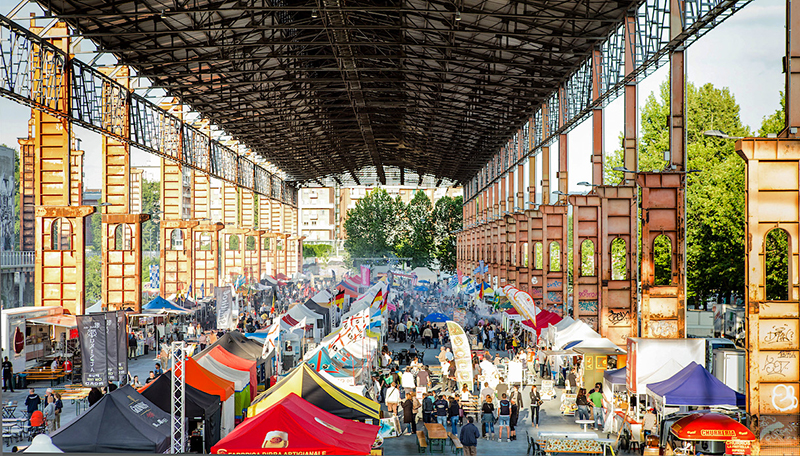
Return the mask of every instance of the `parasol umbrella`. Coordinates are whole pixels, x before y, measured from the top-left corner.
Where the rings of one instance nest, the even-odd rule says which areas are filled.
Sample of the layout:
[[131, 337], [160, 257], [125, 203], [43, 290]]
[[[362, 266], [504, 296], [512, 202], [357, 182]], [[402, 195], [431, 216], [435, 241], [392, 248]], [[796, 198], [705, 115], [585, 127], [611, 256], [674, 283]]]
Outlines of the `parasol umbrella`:
[[728, 416], [720, 413], [694, 413], [680, 419], [671, 426], [671, 432], [678, 438], [684, 440], [707, 441], [726, 441], [735, 440], [752, 441], [756, 440], [755, 435], [745, 426]]

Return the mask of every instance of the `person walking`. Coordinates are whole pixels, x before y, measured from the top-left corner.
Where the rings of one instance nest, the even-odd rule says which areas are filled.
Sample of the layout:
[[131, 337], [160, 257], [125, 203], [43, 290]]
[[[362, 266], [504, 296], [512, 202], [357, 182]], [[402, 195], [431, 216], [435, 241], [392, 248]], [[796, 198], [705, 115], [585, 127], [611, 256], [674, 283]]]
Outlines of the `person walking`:
[[510, 440], [516, 440], [516, 433], [515, 429], [519, 418], [519, 407], [517, 404], [516, 398], [512, 396], [510, 400], [510, 406], [511, 410], [510, 417]]
[[459, 439], [462, 443], [464, 456], [477, 456], [477, 445], [480, 434], [474, 423], [474, 418], [470, 415], [467, 419], [467, 423], [462, 428], [459, 435]]
[[54, 393], [55, 401], [55, 418], [54, 429], [57, 430], [60, 428], [60, 417], [62, 413], [63, 408], [63, 404], [60, 393]]
[[502, 440], [503, 432], [504, 427], [506, 432], [507, 441], [510, 441], [510, 424], [511, 406], [510, 402], [507, 398], [507, 394], [503, 393], [499, 402], [499, 408], [498, 412], [499, 416], [498, 421], [498, 442]]
[[416, 400], [412, 393], [406, 393], [405, 397], [406, 399], [402, 402], [403, 418], [403, 422], [406, 426], [406, 428], [412, 435], [416, 433], [416, 411], [418, 407], [415, 407]]
[[449, 400], [448, 411], [448, 417], [451, 427], [451, 431], [453, 435], [458, 435], [457, 428], [458, 422], [460, 418], [460, 408], [455, 396], [451, 396]]
[[431, 386], [429, 366], [425, 365], [417, 374], [416, 382], [418, 386], [423, 387], [430, 388]]
[[445, 395], [440, 395], [438, 400], [434, 402], [435, 411], [436, 417], [437, 422], [446, 428], [447, 424], [447, 417], [449, 404], [445, 399]]
[[398, 407], [400, 400], [400, 392], [398, 388], [396, 382], [392, 382], [390, 386], [387, 389], [385, 394], [386, 402], [387, 407], [389, 412], [395, 417], [398, 411]]
[[14, 392], [13, 375], [13, 365], [6, 356], [2, 363], [3, 390], [3, 391], [6, 392], [9, 387], [12, 394]]
[[543, 402], [540, 394], [537, 389], [536, 385], [532, 385], [530, 393], [531, 405], [531, 424], [538, 428], [539, 426], [540, 407]]
[[431, 396], [431, 394], [426, 392], [424, 394], [422, 406], [423, 414], [423, 423], [432, 423], [433, 421], [432, 417], [435, 409], [434, 402]]
[[430, 348], [431, 344], [432, 334], [432, 330], [430, 326], [426, 325], [422, 333], [423, 345], [426, 349]]
[[484, 434], [484, 439], [494, 439], [494, 419], [495, 421], [494, 412], [495, 408], [493, 402], [492, 395], [485, 395], [485, 400], [482, 406], [482, 418]]
[[595, 423], [594, 430], [602, 430], [604, 426], [603, 407], [602, 401], [603, 399], [602, 393], [600, 388], [596, 387], [593, 391], [589, 396], [589, 400], [590, 400], [593, 406], [593, 411]]
[[567, 380], [568, 384], [564, 387], [570, 394], [574, 394], [575, 391], [577, 391], [577, 377], [575, 372], [575, 368], [572, 368], [567, 376], [566, 382]]
[[415, 393], [415, 389], [416, 387], [414, 375], [411, 371], [411, 366], [405, 368], [405, 370], [401, 376], [401, 385], [405, 393]]

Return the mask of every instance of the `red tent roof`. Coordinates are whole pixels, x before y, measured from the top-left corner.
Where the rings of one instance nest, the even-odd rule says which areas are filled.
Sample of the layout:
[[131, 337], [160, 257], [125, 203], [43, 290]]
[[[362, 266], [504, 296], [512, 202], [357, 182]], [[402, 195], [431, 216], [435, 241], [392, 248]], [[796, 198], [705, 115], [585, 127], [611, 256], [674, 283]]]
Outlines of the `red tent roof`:
[[307, 454], [368, 455], [375, 440], [379, 427], [337, 417], [309, 403], [293, 392], [262, 412], [244, 421], [229, 434], [212, 447], [212, 453], [217, 454], [229, 453], [292, 454]]
[[250, 386], [251, 400], [254, 399], [257, 393], [257, 385], [256, 362], [242, 358], [229, 352], [220, 346], [219, 345], [212, 348], [205, 356], [209, 356], [216, 361], [235, 370], [244, 371], [248, 371], [250, 374]]
[[519, 314], [516, 309], [512, 307], [513, 308], [506, 309], [505, 312], [509, 315], [519, 315]]
[[538, 335], [542, 329], [547, 328], [549, 324], [555, 324], [561, 321], [563, 319], [559, 315], [553, 312], [543, 310], [536, 315], [536, 324], [535, 326], [531, 320], [526, 320], [522, 323], [534, 329]]

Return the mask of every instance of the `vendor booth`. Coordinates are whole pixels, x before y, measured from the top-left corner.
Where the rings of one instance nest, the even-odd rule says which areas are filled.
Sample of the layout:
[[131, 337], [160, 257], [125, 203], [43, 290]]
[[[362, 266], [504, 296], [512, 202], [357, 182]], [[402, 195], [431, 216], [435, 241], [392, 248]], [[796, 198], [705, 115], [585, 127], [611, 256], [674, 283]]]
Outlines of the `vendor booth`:
[[311, 403], [328, 411], [339, 417], [352, 420], [360, 420], [379, 419], [380, 405], [373, 401], [345, 390], [327, 380], [318, 374], [307, 364], [303, 363], [272, 387], [260, 395], [254, 400], [247, 413], [248, 417], [252, 417], [276, 403], [291, 393], [295, 393]]
[[647, 384], [647, 394], [653, 401], [657, 409], [663, 414], [668, 414], [671, 407], [700, 407], [727, 406], [745, 408], [746, 396], [730, 388], [711, 374], [701, 365], [693, 361], [688, 365], [669, 379], [659, 382]]
[[[198, 443], [190, 442], [191, 452], [210, 452], [212, 445], [221, 439], [221, 400], [220, 396], [206, 393], [192, 386], [193, 381], [187, 375], [185, 389], [185, 414], [187, 421], [187, 431], [189, 435], [196, 435]], [[139, 390], [142, 395], [166, 413], [170, 413], [173, 402], [171, 393], [172, 375], [171, 371], [167, 371]]]
[[380, 427], [352, 421], [336, 416], [310, 403], [293, 393], [289, 393], [257, 415], [247, 420], [212, 448], [212, 453], [219, 454], [241, 453], [256, 454], [260, 453], [277, 454], [326, 454], [349, 455], [369, 455]]
[[69, 453], [120, 453], [124, 452], [145, 453], [165, 453], [170, 447], [170, 415], [159, 408], [130, 386], [125, 385], [104, 396], [84, 413], [51, 435], [52, 442], [63, 451]]
[[665, 453], [685, 452], [689, 454], [714, 454], [737, 455], [752, 454], [751, 446], [756, 439], [755, 435], [743, 424], [724, 414], [703, 412], [690, 414], [679, 419], [671, 425], [668, 432], [664, 432], [666, 438], [662, 438], [661, 446]]
[[186, 358], [185, 362], [186, 378], [186, 384], [190, 385], [197, 389], [209, 394], [219, 396], [222, 402], [221, 409], [221, 436], [224, 436], [234, 429], [235, 421], [235, 383], [225, 379], [216, 375], [199, 365], [195, 359], [191, 358]]
[[254, 361], [243, 358], [230, 353], [219, 346], [215, 346], [208, 352], [203, 355], [198, 357], [198, 359], [202, 359], [204, 357], [210, 357], [223, 364], [234, 369], [249, 373], [250, 382], [250, 390], [251, 400], [255, 398], [257, 391], [258, 381], [256, 371], [256, 362]]

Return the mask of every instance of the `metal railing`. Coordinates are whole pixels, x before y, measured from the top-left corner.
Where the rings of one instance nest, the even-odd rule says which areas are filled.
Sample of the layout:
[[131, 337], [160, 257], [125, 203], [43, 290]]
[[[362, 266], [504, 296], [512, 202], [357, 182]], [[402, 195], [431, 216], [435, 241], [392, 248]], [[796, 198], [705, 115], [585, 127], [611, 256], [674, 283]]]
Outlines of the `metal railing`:
[[0, 251], [0, 268], [5, 269], [20, 269], [33, 268], [35, 264], [35, 251]]

